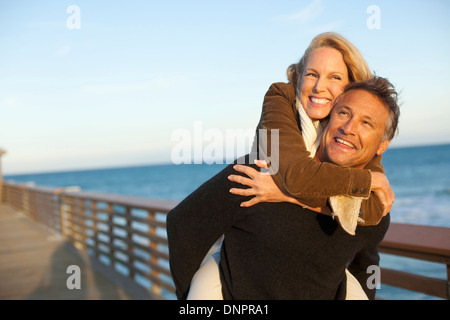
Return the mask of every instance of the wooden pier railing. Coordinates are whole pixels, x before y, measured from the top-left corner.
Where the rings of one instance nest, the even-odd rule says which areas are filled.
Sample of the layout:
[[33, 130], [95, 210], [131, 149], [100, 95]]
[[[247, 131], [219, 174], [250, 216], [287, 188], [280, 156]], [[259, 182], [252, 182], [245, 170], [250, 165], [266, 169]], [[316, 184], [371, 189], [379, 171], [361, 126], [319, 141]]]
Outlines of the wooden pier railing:
[[418, 225], [391, 223], [389, 230], [380, 247], [380, 251], [384, 253], [443, 264], [446, 271], [446, 280], [419, 275], [396, 270], [386, 269], [382, 269], [381, 274], [381, 282], [393, 286], [445, 299], [450, 299], [450, 228]]
[[[170, 274], [168, 248], [165, 224], [166, 215], [178, 202], [146, 199], [126, 196], [77, 191], [72, 188], [60, 189], [37, 187], [33, 185], [4, 182], [3, 187], [3, 201], [37, 222], [44, 224], [51, 230], [69, 238], [75, 246], [90, 253], [119, 272], [142, 284], [148, 283], [148, 287], [151, 292], [163, 298], [174, 298], [174, 286]], [[380, 252], [444, 264], [447, 271], [447, 279], [437, 279], [401, 271], [381, 269], [381, 283], [446, 299], [450, 299], [450, 228], [421, 226], [392, 223], [380, 248]]]
[[101, 261], [146, 287], [154, 294], [162, 298], [173, 298], [175, 290], [171, 277], [169, 265], [168, 245], [165, 226], [166, 214], [175, 206], [177, 202], [155, 200], [125, 196], [76, 191], [72, 188], [64, 189], [53, 189], [24, 184], [17, 184], [7, 182], [3, 183], [3, 201], [36, 222], [44, 224], [50, 230], [68, 238], [74, 246], [82, 250], [86, 250]]

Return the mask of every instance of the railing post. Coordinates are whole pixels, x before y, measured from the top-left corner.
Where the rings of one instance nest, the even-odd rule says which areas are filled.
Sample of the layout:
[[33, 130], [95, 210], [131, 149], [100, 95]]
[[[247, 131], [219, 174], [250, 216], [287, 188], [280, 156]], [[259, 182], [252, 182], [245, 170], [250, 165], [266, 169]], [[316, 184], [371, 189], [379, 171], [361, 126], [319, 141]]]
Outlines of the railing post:
[[[156, 294], [161, 295], [161, 287], [157, 284], [153, 283], [152, 285], [152, 289]], [[151, 224], [149, 224], [149, 231], [150, 235], [156, 236], [156, 228]], [[156, 251], [158, 250], [158, 243], [150, 239], [150, 247]], [[154, 265], [158, 265], [159, 260], [158, 257], [152, 254], [150, 260]], [[155, 220], [155, 213], [152, 211], [148, 211], [148, 218], [151, 222]], [[155, 278], [159, 279], [159, 271], [152, 267], [151, 269], [152, 269], [151, 273]]]
[[133, 240], [132, 223], [131, 208], [128, 206], [126, 206], [125, 209], [126, 218], [127, 238], [128, 243], [127, 247], [128, 255], [129, 277], [134, 280], [135, 279], [134, 262], [134, 247]]
[[450, 264], [448, 264], [446, 265], [447, 273], [447, 299], [450, 300]]
[[54, 227], [57, 234], [59, 230], [59, 236], [63, 236], [62, 223], [62, 196], [63, 190], [64, 189], [60, 188], [55, 190], [51, 197], [52, 197], [54, 222]]
[[85, 203], [84, 199], [79, 199], [79, 201], [78, 203], [80, 207], [80, 212], [81, 228], [82, 236], [81, 238], [82, 242], [82, 246], [83, 250], [86, 250], [87, 248], [87, 244], [86, 239], [87, 241], [86, 228], [86, 216]]
[[19, 204], [20, 211], [21, 213], [26, 216], [29, 217], [27, 210], [28, 195], [25, 184], [20, 184], [19, 189], [20, 187], [20, 201], [19, 199], [20, 205]]
[[94, 245], [94, 254], [97, 259], [99, 258], [98, 238], [98, 234], [97, 215], [97, 201], [95, 200], [91, 200], [91, 214], [93, 221], [93, 233], [92, 237], [94, 242], [93, 247]]
[[114, 208], [112, 203], [108, 203], [107, 206], [108, 218], [107, 222], [108, 228], [109, 248], [110, 263], [112, 268], [114, 269], [116, 268], [116, 264], [114, 256], [115, 256], [114, 243], [114, 239], [113, 234], [114, 230], [113, 223], [114, 219], [113, 218], [113, 212]]
[[2, 172], [1, 159], [2, 155], [6, 153], [4, 150], [0, 149], [0, 204], [2, 203], [3, 199], [2, 200], [3, 188], [3, 176]]
[[65, 223], [65, 212], [64, 195], [62, 194], [58, 194], [58, 211], [59, 219], [60, 235], [62, 236], [66, 236]]

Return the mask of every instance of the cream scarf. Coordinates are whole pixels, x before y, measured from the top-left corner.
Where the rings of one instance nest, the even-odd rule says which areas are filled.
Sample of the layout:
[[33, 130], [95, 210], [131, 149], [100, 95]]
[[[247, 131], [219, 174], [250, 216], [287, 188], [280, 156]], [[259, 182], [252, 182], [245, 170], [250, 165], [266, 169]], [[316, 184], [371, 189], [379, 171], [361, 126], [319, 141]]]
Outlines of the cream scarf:
[[[364, 222], [359, 216], [361, 204], [363, 199], [365, 198], [341, 195], [328, 198], [333, 214], [332, 213], [333, 219], [336, 219], [344, 230], [351, 235], [355, 235], [355, 232], [358, 222]], [[299, 112], [300, 124], [301, 122], [302, 135], [307, 149], [310, 153], [310, 157], [313, 159], [319, 146], [323, 131], [323, 127], [318, 119], [313, 121], [307, 114], [297, 97], [296, 102], [296, 106]]]

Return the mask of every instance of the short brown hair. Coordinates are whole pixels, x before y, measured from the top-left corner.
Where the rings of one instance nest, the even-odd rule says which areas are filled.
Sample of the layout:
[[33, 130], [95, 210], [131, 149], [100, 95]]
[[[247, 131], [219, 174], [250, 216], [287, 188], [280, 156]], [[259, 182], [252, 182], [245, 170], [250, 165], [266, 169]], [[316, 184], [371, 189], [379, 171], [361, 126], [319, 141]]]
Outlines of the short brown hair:
[[335, 105], [349, 92], [355, 90], [363, 90], [369, 92], [379, 99], [388, 110], [389, 112], [389, 116], [387, 121], [385, 131], [382, 140], [392, 140], [398, 131], [398, 125], [400, 113], [400, 109], [398, 103], [398, 94], [391, 82], [387, 79], [382, 77], [374, 76], [374, 77], [365, 81], [351, 83], [347, 85], [343, 92], [335, 101]]

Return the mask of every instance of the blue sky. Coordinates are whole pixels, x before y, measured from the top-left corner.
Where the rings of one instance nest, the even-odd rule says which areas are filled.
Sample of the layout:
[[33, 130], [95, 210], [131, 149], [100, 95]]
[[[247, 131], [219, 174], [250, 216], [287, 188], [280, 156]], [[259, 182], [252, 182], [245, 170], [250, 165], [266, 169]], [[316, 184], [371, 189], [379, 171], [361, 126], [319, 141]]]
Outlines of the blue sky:
[[[307, 0], [303, 1], [170, 1], [96, 1], [92, 0], [48, 1], [1, 0], [0, 8], [0, 147], [8, 152], [3, 158], [3, 171], [7, 174], [135, 165], [170, 162], [175, 142], [171, 136], [178, 128], [194, 133], [195, 123], [201, 123], [203, 130], [217, 130], [225, 135], [226, 130], [255, 130], [259, 118], [264, 95], [272, 82], [286, 81], [285, 70], [292, 63], [297, 62], [313, 37], [321, 32], [334, 31], [342, 34], [360, 49], [372, 69], [379, 75], [389, 78], [401, 92], [402, 110], [399, 136], [393, 141], [392, 146], [402, 146], [450, 143], [450, 108], [446, 98], [450, 74], [450, 2], [446, 0], [416, 1]], [[370, 29], [366, 23], [375, 13], [366, 11], [372, 4], [379, 8], [380, 29]], [[67, 21], [74, 23], [72, 11], [66, 12], [70, 4], [79, 7], [79, 29], [68, 29]]]

